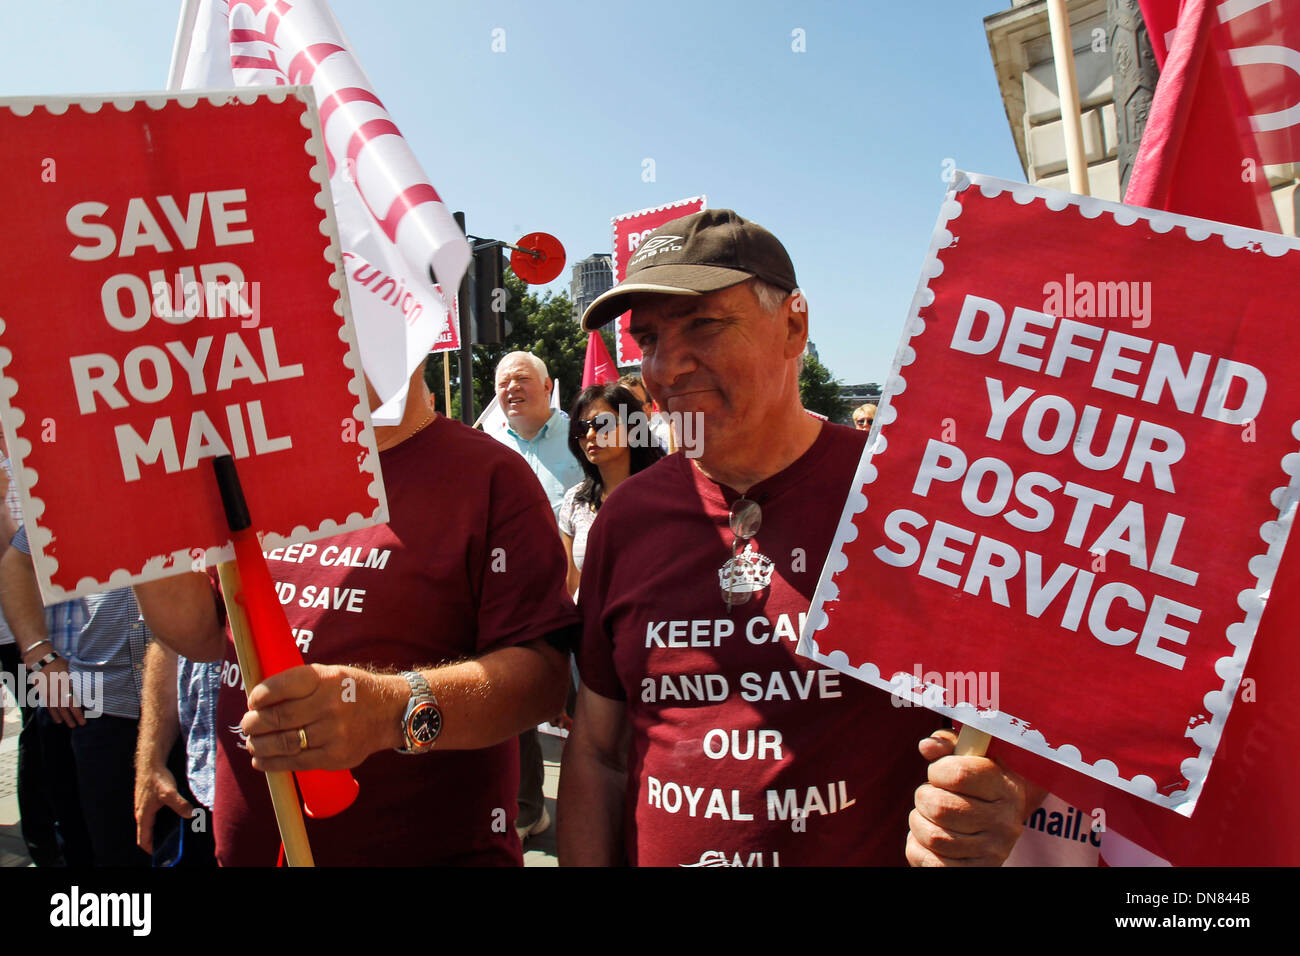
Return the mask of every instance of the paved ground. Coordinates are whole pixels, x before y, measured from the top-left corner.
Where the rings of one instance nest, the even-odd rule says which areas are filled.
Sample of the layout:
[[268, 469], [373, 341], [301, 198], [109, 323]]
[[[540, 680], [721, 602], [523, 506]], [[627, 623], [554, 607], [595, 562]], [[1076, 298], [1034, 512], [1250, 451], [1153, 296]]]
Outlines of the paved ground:
[[[20, 715], [12, 699], [1, 689], [5, 707], [3, 739], [0, 743], [0, 867], [31, 866], [18, 826], [19, 817], [16, 795], [16, 775], [17, 741], [20, 728]], [[563, 740], [543, 732], [541, 738], [545, 769], [544, 792], [547, 810], [554, 822], [556, 812], [555, 803], [559, 774], [559, 763]], [[525, 845], [525, 866], [556, 866], [555, 845], [555, 827], [553, 822], [548, 830], [529, 839]]]
[[20, 714], [14, 702], [6, 691], [0, 690], [0, 697], [4, 705], [3, 739], [0, 743], [0, 867], [31, 866], [18, 826], [19, 817], [16, 794], [17, 744], [20, 727]]
[[525, 866], [557, 866], [555, 839], [556, 800], [563, 739], [543, 732], [540, 736], [545, 768], [545, 776], [543, 788], [547, 810], [553, 822], [548, 830], [527, 840], [524, 846]]

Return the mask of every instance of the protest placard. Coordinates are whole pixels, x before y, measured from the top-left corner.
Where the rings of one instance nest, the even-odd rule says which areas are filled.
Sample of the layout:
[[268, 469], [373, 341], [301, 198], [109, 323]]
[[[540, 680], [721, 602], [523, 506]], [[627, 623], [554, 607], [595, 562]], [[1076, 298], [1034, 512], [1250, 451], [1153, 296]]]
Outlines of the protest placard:
[[4, 418], [41, 588], [48, 602], [196, 569], [231, 557], [220, 501], [208, 458], [230, 453], [236, 459], [247, 499], [269, 548], [382, 522], [387, 512], [327, 181], [318, 119], [309, 87], [283, 87], [275, 90], [169, 95], [21, 99], [0, 101], [0, 197], [8, 226], [0, 238], [0, 360]]
[[904, 336], [801, 639], [800, 652], [892, 692], [901, 706], [925, 706], [1160, 805], [1190, 813], [1214, 756], [1289, 529], [1300, 473], [1300, 388], [1291, 371], [1300, 335], [1288, 318], [1300, 289], [1300, 243], [1289, 238], [958, 172], [945, 201]]
[[[612, 219], [614, 284], [621, 282], [626, 276], [627, 265], [643, 239], [651, 232], [668, 222], [703, 210], [707, 205], [707, 198], [702, 195], [617, 216]], [[638, 365], [642, 359], [642, 353], [629, 333], [630, 312], [625, 312], [615, 320], [616, 361], [619, 366]]]

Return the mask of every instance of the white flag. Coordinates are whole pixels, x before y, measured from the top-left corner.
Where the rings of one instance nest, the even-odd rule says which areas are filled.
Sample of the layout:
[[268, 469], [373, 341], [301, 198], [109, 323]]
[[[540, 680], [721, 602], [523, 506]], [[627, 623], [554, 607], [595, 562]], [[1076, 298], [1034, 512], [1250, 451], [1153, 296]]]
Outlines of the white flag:
[[505, 429], [509, 425], [504, 411], [501, 407], [498, 398], [494, 395], [475, 422], [473, 427], [482, 429], [485, 433], [492, 434], [496, 431]]
[[[375, 425], [392, 425], [401, 419], [409, 376], [434, 347], [444, 347], [457, 330], [448, 306], [472, 257], [469, 245], [383, 106], [325, 0], [199, 0], [183, 7], [172, 64], [171, 88], [219, 88], [311, 84], [318, 103], [349, 291], [365, 373], [384, 404], [371, 414]], [[428, 275], [431, 266], [442, 285], [434, 285]]]

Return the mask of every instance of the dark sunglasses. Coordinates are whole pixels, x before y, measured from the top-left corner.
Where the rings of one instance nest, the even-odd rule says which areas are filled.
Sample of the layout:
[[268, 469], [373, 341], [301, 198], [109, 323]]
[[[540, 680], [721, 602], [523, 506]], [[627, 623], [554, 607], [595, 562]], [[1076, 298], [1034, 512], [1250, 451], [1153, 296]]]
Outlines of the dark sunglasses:
[[616, 429], [618, 422], [618, 416], [610, 411], [598, 414], [590, 419], [576, 418], [573, 423], [577, 429], [576, 433], [581, 436], [586, 434], [590, 430], [602, 431]]

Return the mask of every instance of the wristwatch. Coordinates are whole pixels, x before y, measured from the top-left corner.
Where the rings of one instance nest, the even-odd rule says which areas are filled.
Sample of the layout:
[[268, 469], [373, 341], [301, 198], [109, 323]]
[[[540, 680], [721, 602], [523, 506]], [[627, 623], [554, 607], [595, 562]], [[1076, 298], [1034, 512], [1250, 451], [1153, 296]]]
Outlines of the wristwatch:
[[411, 695], [403, 715], [401, 728], [405, 744], [404, 748], [395, 748], [399, 754], [421, 754], [431, 752], [442, 729], [442, 714], [427, 682], [418, 672], [408, 671], [401, 673], [411, 687]]

